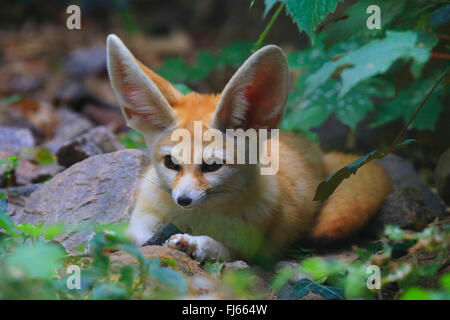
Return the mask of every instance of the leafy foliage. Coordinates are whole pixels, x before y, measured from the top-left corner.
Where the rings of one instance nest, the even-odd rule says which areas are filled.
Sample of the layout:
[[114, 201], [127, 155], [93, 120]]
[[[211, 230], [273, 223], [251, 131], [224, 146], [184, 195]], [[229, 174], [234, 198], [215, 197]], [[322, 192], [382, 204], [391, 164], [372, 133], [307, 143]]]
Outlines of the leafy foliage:
[[[144, 259], [138, 248], [129, 242], [123, 232], [125, 228], [112, 225], [96, 225], [97, 234], [88, 242], [91, 252], [89, 260], [85, 255], [68, 254], [62, 246], [51, 240], [66, 228], [62, 225], [49, 225], [51, 226], [25, 224], [15, 225], [6, 213], [7, 199], [3, 196], [0, 201], [0, 226], [6, 233], [0, 234], [0, 298], [56, 299], [78, 298], [105, 299], [155, 298], [155, 293], [168, 298], [186, 295], [187, 289], [187, 283], [185, 278], [178, 272], [162, 265], [159, 259]], [[129, 253], [136, 258], [139, 264], [122, 266], [118, 270], [110, 262], [106, 251], [122, 250]], [[83, 281], [81, 289], [71, 290], [66, 286], [67, 278], [64, 271], [66, 266], [74, 264], [82, 267], [82, 277]]]
[[[397, 1], [383, 1], [361, 0], [346, 9], [343, 14], [342, 17], [335, 22], [325, 27], [324, 31], [327, 35], [323, 40], [326, 49], [328, 49], [339, 43], [351, 40], [363, 44], [364, 42], [380, 36], [389, 28], [393, 20], [397, 17], [404, 11], [405, 1], [401, 0]], [[382, 13], [381, 25], [381, 29], [369, 29], [365, 27], [368, 16], [365, 14], [367, 8], [371, 5], [376, 5], [382, 8], [381, 15]], [[355, 28], [355, 26], [362, 26], [359, 28]]]
[[368, 44], [339, 58], [335, 61], [330, 61], [326, 63], [306, 80], [307, 84], [306, 94], [309, 94], [322, 84], [339, 68], [341, 68], [342, 88], [339, 95], [342, 96], [358, 83], [371, 77], [386, 72], [389, 68], [397, 59], [404, 58], [410, 58], [414, 60], [413, 68], [418, 68], [424, 64], [429, 58], [428, 48], [420, 47], [417, 41], [417, 34], [411, 31], [401, 32], [387, 31], [386, 38], [379, 40], [373, 40]]
[[277, 1], [269, 0], [265, 0], [266, 8], [265, 14], [278, 2], [284, 3], [286, 7], [286, 11], [291, 17], [294, 23], [296, 23], [300, 31], [305, 31], [314, 41], [315, 35], [314, 33], [317, 28], [327, 16], [330, 13], [334, 12], [338, 3], [344, 0], [281, 0]]
[[138, 132], [136, 130], [130, 129], [130, 130], [123, 134], [119, 135], [119, 140], [126, 148], [135, 149], [141, 149], [146, 148], [146, 145], [143, 136]]
[[[436, 276], [446, 264], [450, 247], [450, 223], [429, 225], [421, 232], [413, 233], [394, 226], [386, 226], [385, 232], [380, 241], [367, 244], [365, 248], [355, 247], [352, 249], [358, 256], [351, 262], [345, 262], [341, 260], [328, 260], [321, 257], [312, 257], [304, 259], [297, 272], [310, 275], [313, 280], [303, 279], [296, 281], [288, 280], [296, 273], [282, 269], [276, 278], [277, 283], [273, 290], [278, 291], [286, 284], [290, 283], [299, 299], [310, 292], [319, 294], [328, 299], [335, 299], [344, 298], [340, 295], [339, 287], [345, 298], [357, 298], [374, 299], [377, 295], [389, 293], [384, 291], [391, 284], [395, 284], [400, 287], [400, 292], [397, 297], [403, 299], [450, 299], [450, 273], [440, 274], [440, 289], [424, 289], [419, 285]], [[380, 276], [381, 291], [374, 289], [369, 289], [367, 285], [368, 277], [368, 267], [374, 265], [379, 266], [381, 272]], [[430, 261], [429, 256], [435, 257]], [[424, 261], [421, 256], [427, 257]]]
[[[423, 98], [423, 93], [430, 89], [438, 77], [436, 73], [434, 75], [426, 79], [419, 81], [415, 81], [400, 92], [398, 96], [394, 99], [381, 104], [377, 108], [377, 113], [370, 123], [372, 127], [384, 124], [397, 119], [401, 119], [407, 122]], [[412, 126], [417, 129], [425, 129], [432, 130], [435, 126], [443, 107], [441, 103], [442, 94], [444, 91], [442, 86], [435, 89], [437, 90], [429, 98], [426, 105], [426, 109], [423, 114], [419, 116], [413, 121]]]
[[[239, 67], [245, 60], [251, 51], [252, 43], [236, 42], [222, 49], [220, 53], [216, 54], [206, 51], [199, 51], [197, 55], [196, 60], [192, 63], [186, 63], [182, 58], [177, 58], [165, 60], [163, 65], [156, 71], [171, 82], [180, 83], [194, 83], [207, 77], [213, 70], [225, 68], [226, 66]], [[178, 84], [178, 88], [186, 93], [190, 89], [182, 85]]]
[[[378, 126], [397, 119], [409, 119], [411, 109], [418, 107], [413, 101], [424, 97], [429, 82], [419, 79], [426, 64], [430, 59], [430, 52], [438, 43], [434, 28], [445, 23], [444, 15], [446, 8], [426, 3], [422, 6], [410, 5], [407, 0], [393, 1], [359, 1], [345, 9], [341, 14], [326, 21], [318, 36], [313, 32], [335, 8], [338, 1], [273, 1], [267, 0], [265, 14], [278, 2], [283, 3], [286, 7], [286, 11], [299, 26], [300, 31], [306, 30], [312, 40], [316, 39], [311, 47], [304, 50], [291, 53], [288, 58], [290, 67], [299, 74], [288, 103], [288, 107], [282, 128], [288, 130], [302, 132], [321, 125], [331, 114], [335, 114], [340, 121], [354, 130], [357, 124], [363, 120], [369, 111], [375, 111], [375, 117], [372, 122], [372, 126]], [[418, 115], [413, 126], [418, 129], [433, 129], [439, 114], [442, 110], [441, 95], [437, 94], [430, 101], [430, 105]], [[369, 5], [378, 5], [382, 11], [381, 29], [368, 29], [365, 24], [368, 17], [366, 10]], [[416, 79], [405, 84], [395, 83], [388, 80], [408, 72]], [[304, 13], [313, 9], [316, 16]], [[384, 103], [374, 105], [374, 98]], [[430, 15], [433, 8], [437, 8]]]

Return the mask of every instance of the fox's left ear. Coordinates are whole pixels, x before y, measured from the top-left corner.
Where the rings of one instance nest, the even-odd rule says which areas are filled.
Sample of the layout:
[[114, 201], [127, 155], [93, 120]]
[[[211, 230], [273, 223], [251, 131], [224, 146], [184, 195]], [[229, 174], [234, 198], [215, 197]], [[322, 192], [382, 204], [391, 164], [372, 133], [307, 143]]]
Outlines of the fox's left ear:
[[264, 47], [257, 51], [251, 56], [247, 60], [238, 70], [226, 86], [222, 93], [216, 109], [212, 118], [211, 126], [220, 130], [241, 128], [246, 129], [252, 128], [257, 129], [265, 128], [269, 129], [276, 128], [280, 125], [289, 91], [289, 72], [286, 58], [282, 50], [278, 46], [270, 45]]
[[107, 39], [107, 65], [112, 87], [120, 105], [128, 126], [143, 133], [146, 138], [175, 124], [175, 113], [171, 106], [179, 99], [184, 96], [166, 80], [146, 67], [136, 59], [117, 36], [113, 35], [109, 35]]

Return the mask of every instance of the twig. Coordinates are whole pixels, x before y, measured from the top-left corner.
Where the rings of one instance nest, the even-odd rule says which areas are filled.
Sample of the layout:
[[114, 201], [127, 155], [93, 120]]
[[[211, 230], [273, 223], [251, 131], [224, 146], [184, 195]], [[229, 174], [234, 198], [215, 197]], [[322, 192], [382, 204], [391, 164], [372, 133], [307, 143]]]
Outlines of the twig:
[[430, 52], [430, 56], [433, 58], [443, 59], [450, 60], [450, 56], [449, 54], [434, 52]]
[[408, 122], [404, 126], [400, 132], [396, 137], [390, 147], [384, 151], [385, 156], [386, 155], [393, 151], [396, 147], [403, 135], [409, 127], [420, 110], [436, 88], [447, 76], [447, 73], [448, 67], [444, 72], [440, 78], [434, 85], [428, 93], [422, 102], [411, 117]]
[[269, 31], [281, 12], [284, 8], [284, 3], [281, 3], [278, 8], [274, 14], [266, 27], [255, 44], [252, 49], [252, 52], [254, 52], [260, 48]]
[[441, 220], [429, 223], [428, 225], [438, 225], [448, 223], [450, 223], [450, 219], [444, 219], [446, 220]]
[[450, 36], [445, 34], [438, 33], [434, 34], [439, 38], [443, 39], [450, 40]]

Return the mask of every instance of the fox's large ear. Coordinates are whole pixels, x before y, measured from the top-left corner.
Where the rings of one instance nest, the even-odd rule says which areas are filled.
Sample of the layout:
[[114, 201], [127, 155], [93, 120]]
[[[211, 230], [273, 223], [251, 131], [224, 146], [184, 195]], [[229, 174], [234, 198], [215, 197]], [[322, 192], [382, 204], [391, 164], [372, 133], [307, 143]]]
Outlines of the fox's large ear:
[[245, 129], [252, 128], [256, 129], [265, 128], [270, 129], [279, 127], [282, 117], [289, 90], [289, 72], [286, 58], [282, 50], [278, 46], [270, 45], [264, 47], [257, 51], [251, 56], [247, 60], [238, 70], [226, 86], [222, 93], [216, 109], [213, 115], [211, 126], [220, 130], [240, 128]]
[[175, 122], [175, 114], [171, 106], [183, 95], [170, 84], [169, 82], [146, 67], [136, 59], [116, 35], [109, 35], [107, 39], [107, 63], [108, 71], [112, 87], [120, 105], [128, 126], [143, 133], [145, 135], [153, 134], [173, 125]]

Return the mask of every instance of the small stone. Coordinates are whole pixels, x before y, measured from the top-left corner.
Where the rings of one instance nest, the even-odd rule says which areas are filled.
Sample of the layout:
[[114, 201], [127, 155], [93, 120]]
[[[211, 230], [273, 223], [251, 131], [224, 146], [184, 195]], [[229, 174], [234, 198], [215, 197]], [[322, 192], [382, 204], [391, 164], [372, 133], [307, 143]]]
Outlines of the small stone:
[[45, 144], [44, 146], [50, 149], [52, 153], [56, 153], [59, 148], [66, 142], [75, 138], [86, 132], [90, 129], [94, 127], [92, 122], [81, 115], [75, 112], [65, 109], [61, 109], [58, 113], [59, 120], [53, 139]]
[[9, 127], [0, 127], [0, 152], [4, 152], [9, 153], [15, 155], [19, 154], [22, 148], [30, 148], [34, 147], [35, 143], [34, 137], [29, 129]]
[[35, 91], [41, 88], [44, 84], [44, 82], [42, 78], [38, 76], [28, 75], [17, 75], [12, 77], [9, 81], [9, 91], [18, 93], [29, 92]]
[[91, 103], [87, 103], [82, 109], [82, 114], [89, 118], [98, 125], [106, 126], [109, 129], [114, 132], [117, 132], [126, 128], [125, 120], [119, 108], [108, 108], [100, 106]]
[[11, 205], [21, 206], [21, 207], [25, 206], [27, 200], [29, 196], [41, 186], [41, 184], [28, 184], [30, 185], [20, 186], [10, 187], [8, 191], [5, 189], [0, 189], [0, 194], [4, 193], [8, 195], [8, 210]]
[[65, 167], [61, 166], [56, 163], [49, 163], [51, 164], [47, 164], [36, 166], [35, 170], [34, 170], [30, 173], [29, 178], [30, 179], [32, 183], [36, 183], [43, 182], [48, 179], [54, 176], [65, 169]]
[[420, 230], [428, 223], [436, 218], [440, 218], [444, 217], [445, 209], [438, 198], [427, 186], [414, 169], [413, 165], [409, 162], [397, 156], [391, 154], [378, 161], [386, 170], [392, 182], [393, 188], [392, 192], [388, 195], [369, 227], [377, 233], [381, 232], [386, 224], [396, 225], [402, 228], [416, 230]]
[[66, 67], [69, 74], [73, 77], [81, 79], [91, 75], [95, 75], [100, 73], [106, 71], [106, 50], [104, 46], [97, 46], [93, 47], [87, 48], [82, 48], [72, 51], [68, 57], [66, 63]]
[[235, 260], [237, 261], [223, 263], [225, 264], [223, 266], [223, 271], [232, 271], [241, 269], [245, 269], [249, 268], [249, 266], [245, 261], [239, 260]]
[[447, 205], [450, 205], [450, 148], [441, 155], [438, 161], [435, 171], [434, 175], [437, 189], [440, 196]]
[[33, 181], [30, 177], [33, 171], [36, 170], [37, 166], [31, 162], [27, 160], [19, 159], [18, 161], [18, 165], [15, 169], [14, 171], [15, 177], [15, 181], [17, 185], [25, 185], [29, 184]]
[[110, 130], [105, 127], [100, 126], [93, 129], [71, 141], [69, 141], [62, 145], [56, 154], [58, 158], [58, 164], [68, 167], [89, 157], [100, 154], [108, 153], [124, 149], [124, 147]]
[[59, 88], [54, 97], [54, 101], [55, 105], [60, 106], [69, 106], [75, 110], [80, 110], [83, 105], [87, 102], [92, 100], [92, 95], [82, 83], [78, 81], [71, 80], [71, 81], [65, 83]]

